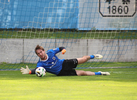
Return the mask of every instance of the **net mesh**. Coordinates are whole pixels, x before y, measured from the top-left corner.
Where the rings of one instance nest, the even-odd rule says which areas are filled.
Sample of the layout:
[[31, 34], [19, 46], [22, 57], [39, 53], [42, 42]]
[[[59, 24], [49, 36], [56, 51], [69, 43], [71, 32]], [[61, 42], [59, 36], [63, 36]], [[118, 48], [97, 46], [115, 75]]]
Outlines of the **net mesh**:
[[101, 54], [103, 55], [103, 59], [94, 59], [90, 60], [84, 64], [78, 65], [78, 68], [108, 67], [129, 67], [136, 67], [137, 63], [137, 57], [135, 56], [137, 53], [137, 25], [136, 4], [136, 0], [131, 1], [129, 0], [91, 0], [45, 0], [47, 1], [39, 0], [0, 0], [0, 46], [1, 50], [0, 55], [0, 69], [2, 70], [6, 69], [11, 70], [19, 69], [27, 64], [31, 68], [35, 67], [38, 60], [39, 59], [35, 53], [34, 50], [37, 44], [44, 46], [45, 50], [52, 49], [57, 47], [64, 46], [67, 51], [65, 55], [57, 54], [60, 59], [65, 59], [78, 58], [84, 56], [84, 55]]

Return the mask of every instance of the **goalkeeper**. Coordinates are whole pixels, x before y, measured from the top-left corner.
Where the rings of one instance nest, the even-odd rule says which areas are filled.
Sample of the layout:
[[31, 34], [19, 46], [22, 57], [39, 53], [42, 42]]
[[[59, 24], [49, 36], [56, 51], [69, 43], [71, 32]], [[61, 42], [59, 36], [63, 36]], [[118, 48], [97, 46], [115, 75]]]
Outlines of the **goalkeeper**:
[[110, 73], [108, 72], [104, 72], [98, 71], [100, 72], [95, 72], [79, 70], [75, 70], [75, 68], [76, 68], [78, 64], [82, 64], [82, 63], [86, 62], [91, 59], [99, 59], [103, 57], [102, 55], [98, 54], [96, 54], [88, 56], [83, 56], [82, 58], [70, 59], [59, 59], [56, 55], [57, 53], [62, 52], [63, 55], [66, 51], [64, 47], [60, 47], [46, 51], [48, 52], [46, 53], [43, 47], [38, 45], [37, 45], [35, 49], [35, 51], [36, 55], [40, 58], [35, 69], [30, 70], [27, 65], [26, 68], [21, 67], [21, 69], [20, 69], [22, 74], [35, 74], [35, 71], [37, 67], [43, 67], [45, 68], [47, 72], [54, 74], [58, 76], [83, 76], [100, 75], [110, 75]]

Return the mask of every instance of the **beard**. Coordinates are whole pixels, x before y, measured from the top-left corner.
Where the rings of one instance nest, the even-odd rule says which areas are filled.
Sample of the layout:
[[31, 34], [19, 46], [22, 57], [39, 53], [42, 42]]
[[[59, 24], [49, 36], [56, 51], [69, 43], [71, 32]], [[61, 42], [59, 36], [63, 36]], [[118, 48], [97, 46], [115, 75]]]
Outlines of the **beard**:
[[44, 56], [40, 57], [42, 61], [43, 60], [47, 60], [45, 59], [47, 58], [45, 54]]

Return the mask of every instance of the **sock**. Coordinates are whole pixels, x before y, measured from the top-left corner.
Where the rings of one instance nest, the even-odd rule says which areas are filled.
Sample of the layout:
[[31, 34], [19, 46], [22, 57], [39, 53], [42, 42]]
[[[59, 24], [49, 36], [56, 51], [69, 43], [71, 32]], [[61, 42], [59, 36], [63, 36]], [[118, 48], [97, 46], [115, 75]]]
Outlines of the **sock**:
[[90, 59], [94, 59], [94, 55], [90, 55]]
[[101, 75], [101, 72], [94, 72], [96, 76], [97, 75]]

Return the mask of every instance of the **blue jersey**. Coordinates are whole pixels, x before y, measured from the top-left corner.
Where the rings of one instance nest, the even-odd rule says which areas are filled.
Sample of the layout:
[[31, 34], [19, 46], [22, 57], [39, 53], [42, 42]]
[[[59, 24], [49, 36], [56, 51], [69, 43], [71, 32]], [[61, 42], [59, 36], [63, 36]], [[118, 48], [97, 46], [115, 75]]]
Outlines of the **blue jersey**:
[[59, 50], [61, 49], [58, 48], [54, 49], [48, 50], [46, 54], [47, 54], [47, 60], [43, 61], [39, 60], [37, 63], [37, 67], [43, 67], [47, 70], [45, 71], [58, 75], [62, 68], [62, 64], [64, 60], [65, 59], [60, 59], [55, 55], [61, 51]]

